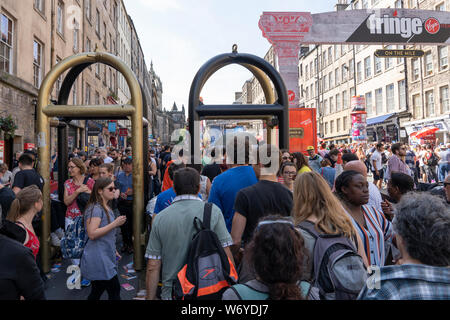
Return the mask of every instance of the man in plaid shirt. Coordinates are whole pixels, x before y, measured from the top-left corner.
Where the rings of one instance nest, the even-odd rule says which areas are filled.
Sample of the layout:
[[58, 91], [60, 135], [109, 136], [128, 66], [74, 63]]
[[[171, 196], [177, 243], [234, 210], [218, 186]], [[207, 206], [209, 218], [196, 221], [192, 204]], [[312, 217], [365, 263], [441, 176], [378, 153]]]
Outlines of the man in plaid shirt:
[[402, 257], [396, 263], [400, 265], [382, 267], [369, 277], [365, 286], [360, 293], [358, 299], [367, 300], [450, 300], [450, 231], [450, 208], [438, 197], [424, 193], [409, 193], [397, 204], [393, 226], [396, 233], [397, 245]]

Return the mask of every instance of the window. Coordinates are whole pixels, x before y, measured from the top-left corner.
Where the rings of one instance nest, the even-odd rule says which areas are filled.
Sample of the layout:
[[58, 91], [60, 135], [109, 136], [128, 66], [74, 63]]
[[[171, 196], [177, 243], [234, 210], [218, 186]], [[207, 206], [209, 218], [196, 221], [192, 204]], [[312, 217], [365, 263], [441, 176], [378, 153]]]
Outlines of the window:
[[86, 52], [91, 52], [91, 42], [89, 38], [87, 38], [86, 43]]
[[386, 100], [387, 112], [390, 112], [394, 110], [395, 108], [394, 89], [394, 84], [390, 84], [386, 86]]
[[419, 61], [417, 58], [412, 60], [412, 68], [413, 76], [412, 74], [413, 81], [415, 81], [419, 79], [420, 75], [420, 70]]
[[341, 68], [342, 78], [342, 82], [345, 82], [347, 79], [347, 68], [348, 68], [346, 64], [343, 64]]
[[440, 91], [440, 100], [442, 113], [445, 113], [450, 111], [449, 98], [449, 88], [448, 86], [444, 86], [439, 89]]
[[342, 93], [342, 103], [343, 109], [347, 109], [348, 107], [348, 97], [347, 92], [345, 89]]
[[306, 100], [309, 100], [309, 91], [308, 86], [305, 92], [306, 93], [305, 97], [306, 95]]
[[326, 122], [325, 125], [325, 135], [329, 134], [328, 133], [328, 122]]
[[79, 25], [77, 21], [75, 20], [74, 19], [73, 40], [73, 48], [74, 52], [78, 52], [79, 48], [78, 40], [79, 38]]
[[354, 77], [354, 71], [355, 73], [354, 64], [354, 59], [351, 59], [349, 62], [349, 79], [353, 79]]
[[42, 13], [44, 13], [45, 7], [45, 0], [34, 0], [34, 8], [41, 12]]
[[95, 66], [95, 74], [99, 79], [100, 77], [100, 63], [96, 63]]
[[327, 58], [326, 51], [323, 51], [322, 56], [322, 67], [323, 69], [326, 65], [327, 67]]
[[340, 82], [340, 79], [339, 70], [337, 67], [335, 70], [335, 85], [338, 86]]
[[382, 88], [380, 88], [375, 90], [375, 100], [376, 114], [381, 114], [383, 111], [383, 101], [382, 92]]
[[310, 78], [313, 77], [313, 62], [310, 62]]
[[414, 111], [415, 118], [419, 118], [421, 114], [422, 105], [420, 95], [418, 94], [415, 95], [414, 94], [412, 98]]
[[77, 99], [78, 89], [78, 81], [76, 81], [73, 83], [72, 90], [72, 95], [73, 105], [77, 105], [78, 101]]
[[308, 65], [306, 65], [305, 68], [305, 76], [307, 81], [309, 79], [309, 75], [308, 70], [309, 72]]
[[327, 91], [328, 89], [328, 82], [327, 75], [324, 75], [323, 80], [323, 87], [324, 91]]
[[85, 4], [86, 16], [89, 21], [91, 20], [92, 13], [91, 0], [85, 0]]
[[436, 12], [437, 11], [445, 11], [445, 3], [443, 2], [439, 4], [435, 7]]
[[333, 60], [332, 59], [332, 47], [330, 47], [332, 46], [328, 47], [328, 63], [331, 64]]
[[371, 115], [373, 111], [372, 100], [372, 92], [369, 92], [365, 94], [366, 111], [368, 115]]
[[353, 88], [350, 88], [350, 98], [354, 97], [355, 95], [355, 87], [351, 87]]
[[333, 78], [332, 72], [330, 72], [328, 76], [329, 86], [330, 90], [331, 89], [334, 87]]
[[42, 54], [42, 45], [38, 41], [34, 40], [33, 47], [33, 83], [35, 87], [39, 88], [42, 80], [42, 61], [43, 63]]
[[[56, 96], [59, 97], [59, 93], [61, 88], [63, 79], [63, 75], [61, 75], [57, 78], [56, 85]], [[61, 58], [57, 57], [56, 58], [56, 64], [58, 64], [61, 60]]]
[[334, 98], [332, 97], [330, 97], [329, 102], [330, 110], [329, 108], [329, 113], [331, 113], [331, 110], [335, 110], [334, 107]]
[[98, 105], [100, 104], [100, 95], [98, 91], [96, 91], [95, 94], [95, 104]]
[[340, 118], [336, 120], [336, 131], [339, 132], [341, 131], [341, 120]]
[[430, 116], [435, 115], [434, 95], [432, 90], [426, 92], [425, 95], [426, 108], [427, 116]]
[[376, 56], [374, 56], [375, 70], [375, 74], [378, 74], [382, 72], [382, 66], [381, 59]]
[[369, 78], [370, 76], [371, 78], [371, 64], [370, 57], [368, 57], [364, 59], [365, 73], [365, 79]]
[[439, 70], [443, 70], [448, 68], [448, 46], [440, 46], [438, 47], [439, 63]]
[[334, 131], [334, 120], [331, 120], [330, 123], [330, 133], [332, 134]]
[[3, 14], [1, 14], [0, 19], [1, 19], [0, 24], [0, 32], [1, 36], [0, 41], [0, 70], [12, 74], [13, 72], [13, 35], [14, 25], [13, 21]]
[[398, 82], [398, 90], [399, 102], [399, 106], [400, 110], [405, 109], [406, 107], [406, 85], [405, 80], [402, 80]]
[[91, 103], [91, 99], [90, 101], [91, 95], [91, 89], [90, 85], [86, 83], [85, 96], [85, 105], [90, 105]]
[[431, 75], [433, 72], [433, 64], [431, 51], [425, 53], [424, 63], [425, 65], [425, 76]]
[[347, 129], [348, 118], [349, 117], [345, 116], [343, 118], [343, 128], [344, 132], [348, 130]]
[[328, 100], [325, 100], [324, 103], [324, 112], [325, 114], [329, 114], [331, 112], [329, 112], [330, 110], [328, 108]]
[[[385, 68], [386, 70], [392, 67], [393, 67], [393, 58], [385, 58]], [[393, 47], [391, 46], [387, 46], [386, 49], [393, 49]]]
[[395, 2], [395, 8], [402, 8], [402, 0], [398, 0], [396, 1]]
[[100, 37], [101, 27], [101, 22], [100, 13], [98, 9], [96, 11], [96, 32], [99, 37]]
[[357, 79], [358, 83], [362, 82], [362, 62], [358, 62], [357, 65]]
[[362, 5], [362, 9], [367, 9], [368, 7], [368, 0], [361, 0]]
[[[340, 111], [342, 110], [341, 105], [341, 99], [340, 94], [336, 94], [335, 100], [336, 102], [336, 111]], [[334, 110], [333, 111], [334, 113]]]
[[61, 35], [65, 34], [64, 33], [64, 3], [60, 1], [58, 1], [57, 8], [57, 22], [56, 20], [57, 26], [57, 32]]

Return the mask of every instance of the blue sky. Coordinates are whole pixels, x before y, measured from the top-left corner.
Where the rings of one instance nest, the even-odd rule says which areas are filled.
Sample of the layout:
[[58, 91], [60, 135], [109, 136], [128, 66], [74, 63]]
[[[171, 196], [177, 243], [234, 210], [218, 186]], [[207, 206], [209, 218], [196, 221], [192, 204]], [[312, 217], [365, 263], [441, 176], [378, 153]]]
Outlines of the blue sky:
[[[183, 103], [187, 110], [188, 104], [189, 90], [193, 79], [199, 68], [211, 58], [219, 54], [230, 52], [233, 44], [238, 44], [238, 52], [254, 54], [263, 57], [270, 47], [269, 42], [263, 37], [257, 23], [263, 11], [302, 11], [314, 13], [334, 11], [335, 0], [282, 0], [278, 1], [270, 0], [158, 0], [124, 0], [128, 13], [132, 18], [138, 33], [148, 67], [152, 61], [156, 72], [160, 77], [163, 83], [163, 107], [170, 110], [175, 101], [180, 108]], [[241, 66], [235, 65], [230, 65], [216, 72], [208, 81], [204, 87], [201, 95], [206, 104], [231, 104], [234, 100], [234, 93], [241, 90], [242, 86], [246, 80], [251, 78], [252, 74]]]

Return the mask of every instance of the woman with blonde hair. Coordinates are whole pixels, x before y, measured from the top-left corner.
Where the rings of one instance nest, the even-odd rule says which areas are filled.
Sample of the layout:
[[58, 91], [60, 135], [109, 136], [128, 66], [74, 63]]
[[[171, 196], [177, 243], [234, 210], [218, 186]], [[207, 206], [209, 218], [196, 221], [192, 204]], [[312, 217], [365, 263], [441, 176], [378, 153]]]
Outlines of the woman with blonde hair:
[[[294, 205], [292, 213], [295, 223], [305, 240], [305, 244], [309, 252], [311, 258], [306, 267], [307, 280], [312, 280], [314, 276], [313, 261], [322, 260], [322, 257], [314, 257], [315, 247], [317, 236], [308, 231], [312, 226], [316, 233], [320, 235], [341, 237], [347, 238], [353, 245], [354, 252], [361, 256], [364, 265], [368, 266], [367, 259], [364, 250], [362, 242], [349, 217], [344, 210], [339, 200], [333, 195], [327, 182], [317, 172], [307, 172], [298, 176], [294, 184]], [[349, 281], [355, 283], [363, 285], [365, 279], [354, 279]], [[333, 294], [333, 288], [332, 287], [328, 293]]]
[[43, 205], [42, 194], [39, 188], [35, 185], [31, 185], [20, 190], [16, 196], [16, 199], [12, 202], [10, 210], [7, 216], [7, 220], [16, 224], [23, 228], [26, 232], [24, 243], [24, 246], [31, 249], [35, 259], [39, 251], [40, 243], [32, 224], [33, 219], [37, 213], [41, 211]]

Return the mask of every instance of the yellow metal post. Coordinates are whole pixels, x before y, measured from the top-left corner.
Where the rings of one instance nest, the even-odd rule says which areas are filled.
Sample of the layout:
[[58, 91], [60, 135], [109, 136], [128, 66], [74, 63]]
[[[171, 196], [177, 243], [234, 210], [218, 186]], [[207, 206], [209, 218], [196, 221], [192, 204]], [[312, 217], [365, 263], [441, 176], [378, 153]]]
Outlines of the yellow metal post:
[[[142, 255], [143, 244], [141, 240], [142, 224], [142, 216], [144, 209], [143, 160], [140, 156], [143, 152], [143, 103], [142, 94], [138, 80], [130, 68], [121, 60], [115, 56], [108, 53], [99, 52], [78, 54], [65, 59], [56, 65], [47, 75], [43, 81], [39, 93], [37, 111], [37, 142], [39, 158], [39, 171], [45, 182], [43, 189], [43, 195], [44, 203], [43, 207], [41, 248], [42, 252], [42, 266], [44, 272], [50, 272], [50, 173], [48, 169], [50, 165], [50, 118], [58, 116], [71, 118], [84, 117], [125, 117], [130, 116], [132, 121], [133, 153], [138, 156], [133, 157], [133, 214], [134, 266], [136, 270], [141, 270], [143, 266]], [[56, 81], [62, 74], [71, 68], [85, 63], [104, 63], [119, 71], [124, 77], [130, 89], [131, 95], [130, 105], [102, 106], [59, 106], [51, 105], [50, 100], [51, 92]]]

